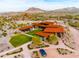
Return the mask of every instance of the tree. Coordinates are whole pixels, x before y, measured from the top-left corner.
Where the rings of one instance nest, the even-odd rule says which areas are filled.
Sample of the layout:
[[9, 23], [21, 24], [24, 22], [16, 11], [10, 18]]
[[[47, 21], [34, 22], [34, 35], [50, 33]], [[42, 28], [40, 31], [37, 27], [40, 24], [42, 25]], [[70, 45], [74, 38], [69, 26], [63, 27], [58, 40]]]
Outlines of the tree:
[[74, 17], [71, 15], [66, 15], [65, 17], [68, 19], [72, 19]]
[[2, 34], [5, 38], [7, 34], [8, 33], [4, 32]]
[[37, 37], [33, 37], [32, 40], [33, 43], [32, 43], [31, 47], [37, 47], [42, 45], [43, 44], [41, 40]]
[[38, 45], [42, 44], [42, 42], [39, 38], [35, 37], [32, 38], [33, 44]]
[[57, 45], [58, 43], [58, 39], [56, 35], [52, 34], [51, 34], [48, 39], [47, 39], [50, 44], [52, 44]]

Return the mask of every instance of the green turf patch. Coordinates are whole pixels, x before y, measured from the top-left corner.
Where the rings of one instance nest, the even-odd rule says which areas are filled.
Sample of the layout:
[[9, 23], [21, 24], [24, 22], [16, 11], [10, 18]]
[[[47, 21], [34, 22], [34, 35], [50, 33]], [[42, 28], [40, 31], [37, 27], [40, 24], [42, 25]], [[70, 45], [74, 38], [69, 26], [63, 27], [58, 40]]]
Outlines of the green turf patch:
[[11, 37], [10, 41], [9, 42], [15, 47], [21, 46], [21, 45], [30, 41], [31, 41], [31, 37], [27, 36], [23, 34], [18, 34], [16, 35]]
[[26, 34], [32, 35], [32, 36], [37, 38], [42, 39], [42, 38], [34, 33], [42, 31], [41, 29], [37, 28], [37, 29], [30, 31], [27, 33]]
[[27, 34], [34, 35], [35, 35], [36, 31], [37, 32], [43, 31], [42, 30], [38, 28], [38, 29], [33, 30], [28, 32]]

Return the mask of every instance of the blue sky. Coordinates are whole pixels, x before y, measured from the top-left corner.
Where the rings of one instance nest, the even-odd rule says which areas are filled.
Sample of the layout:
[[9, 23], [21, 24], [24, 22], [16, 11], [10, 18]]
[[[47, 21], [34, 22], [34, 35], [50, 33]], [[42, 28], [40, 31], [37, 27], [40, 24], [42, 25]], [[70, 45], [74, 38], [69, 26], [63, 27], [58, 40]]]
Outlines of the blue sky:
[[15, 11], [23, 11], [31, 7], [35, 7], [40, 8], [46, 10], [52, 10], [61, 8], [70, 7], [78, 7], [79, 9], [79, 0], [0, 0], [0, 12], [4, 12]]

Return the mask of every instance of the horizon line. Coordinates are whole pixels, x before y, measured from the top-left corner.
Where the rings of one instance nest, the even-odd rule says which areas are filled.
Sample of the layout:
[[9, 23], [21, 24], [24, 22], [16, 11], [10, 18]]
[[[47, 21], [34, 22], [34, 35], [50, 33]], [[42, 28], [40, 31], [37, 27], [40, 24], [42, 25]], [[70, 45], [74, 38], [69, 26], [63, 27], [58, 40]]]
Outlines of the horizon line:
[[46, 11], [53, 11], [59, 9], [70, 8], [79, 8], [77, 7], [73, 7], [75, 6], [71, 7], [65, 7], [54, 9], [49, 10], [40, 8], [38, 7], [29, 7], [25, 9], [27, 10], [23, 9], [25, 10], [13, 11], [2, 11], [4, 12], [1, 11], [0, 13], [4, 13], [15, 12], [22, 12], [26, 11], [31, 8], [36, 8]]

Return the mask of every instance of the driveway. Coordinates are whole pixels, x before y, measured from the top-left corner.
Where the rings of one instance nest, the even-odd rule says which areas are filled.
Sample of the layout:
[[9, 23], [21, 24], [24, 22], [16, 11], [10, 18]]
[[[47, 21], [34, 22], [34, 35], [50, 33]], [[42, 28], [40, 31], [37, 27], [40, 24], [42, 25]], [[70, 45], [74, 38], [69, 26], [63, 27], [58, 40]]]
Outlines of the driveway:
[[76, 29], [72, 27], [69, 27], [70, 31], [71, 31], [72, 37], [73, 38], [75, 43], [77, 44], [75, 45], [77, 50], [79, 50], [79, 31]]

